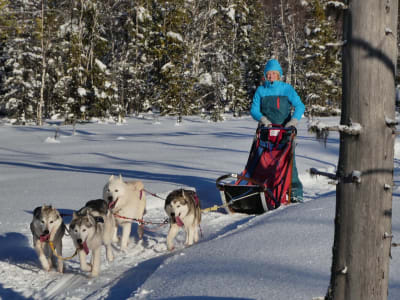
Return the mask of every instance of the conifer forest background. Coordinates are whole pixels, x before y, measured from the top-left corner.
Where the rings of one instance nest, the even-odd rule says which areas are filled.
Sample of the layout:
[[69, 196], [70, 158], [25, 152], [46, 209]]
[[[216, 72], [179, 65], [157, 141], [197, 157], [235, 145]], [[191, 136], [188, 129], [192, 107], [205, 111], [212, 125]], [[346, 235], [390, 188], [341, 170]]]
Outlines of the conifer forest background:
[[341, 103], [341, 60], [342, 32], [341, 21], [344, 4], [339, 1], [311, 0], [175, 0], [171, 1], [159, 0], [0, 0], [0, 116], [10, 119], [13, 124], [40, 123], [46, 118], [63, 119], [67, 122], [86, 121], [95, 118], [122, 120], [127, 115], [153, 110], [163, 115], [175, 115], [179, 118], [184, 115], [200, 114], [215, 121], [221, 120], [223, 112], [230, 112], [237, 116], [248, 112], [255, 90], [262, 82], [264, 63], [271, 58], [278, 58], [284, 70], [284, 80], [295, 87], [310, 114], [314, 110], [336, 112]]

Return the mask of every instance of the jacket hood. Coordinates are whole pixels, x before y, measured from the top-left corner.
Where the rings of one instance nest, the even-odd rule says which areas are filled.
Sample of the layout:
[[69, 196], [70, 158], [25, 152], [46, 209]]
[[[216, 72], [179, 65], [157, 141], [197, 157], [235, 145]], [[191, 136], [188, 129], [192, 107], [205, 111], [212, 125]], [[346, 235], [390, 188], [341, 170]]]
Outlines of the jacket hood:
[[268, 71], [278, 71], [280, 73], [280, 77], [284, 76], [283, 75], [282, 69], [279, 63], [276, 59], [270, 59], [265, 66], [264, 73], [265, 78]]

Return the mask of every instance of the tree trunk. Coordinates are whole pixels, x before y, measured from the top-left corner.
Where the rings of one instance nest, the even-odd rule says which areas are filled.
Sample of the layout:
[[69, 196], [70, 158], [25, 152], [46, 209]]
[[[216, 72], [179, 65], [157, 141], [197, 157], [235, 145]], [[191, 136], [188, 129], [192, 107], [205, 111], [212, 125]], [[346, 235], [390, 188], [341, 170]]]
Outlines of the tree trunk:
[[391, 121], [395, 119], [395, 80], [397, 45], [397, 20], [398, 0], [377, 1], [373, 0], [349, 0], [348, 7], [345, 13], [344, 32], [345, 45], [343, 51], [343, 96], [341, 125], [361, 124], [360, 135], [354, 136], [341, 132], [338, 177], [335, 224], [335, 232], [330, 285], [326, 299], [356, 300], [387, 299], [388, 289], [389, 260], [391, 241], [392, 191], [393, 181], [394, 125]]

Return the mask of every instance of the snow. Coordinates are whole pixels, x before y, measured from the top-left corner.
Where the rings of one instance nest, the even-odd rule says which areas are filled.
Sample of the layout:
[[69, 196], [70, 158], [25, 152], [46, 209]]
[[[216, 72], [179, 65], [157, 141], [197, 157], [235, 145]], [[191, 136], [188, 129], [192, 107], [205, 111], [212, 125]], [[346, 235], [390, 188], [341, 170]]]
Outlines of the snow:
[[78, 94], [82, 97], [86, 96], [87, 94], [86, 89], [81, 87], [79, 87], [78, 90]]
[[360, 123], [353, 123], [349, 126], [345, 125], [339, 125], [338, 127], [339, 131], [341, 131], [349, 134], [356, 135], [360, 134], [362, 129], [362, 127]]
[[183, 42], [183, 39], [181, 34], [174, 32], [169, 31], [167, 34], [168, 38], [169, 36], [170, 38], [180, 42]]
[[328, 1], [326, 5], [328, 6], [331, 5], [337, 8], [344, 9], [346, 8], [346, 6], [343, 2], [337, 1]]
[[311, 32], [311, 30], [308, 26], [307, 24], [304, 29], [305, 32], [307, 36], [310, 36]]
[[107, 68], [107, 66], [102, 62], [98, 59], [96, 57], [95, 62], [95, 63], [102, 72], [106, 72]]
[[305, 0], [300, 0], [300, 4], [304, 7], [304, 6], [308, 6], [310, 4]]
[[[338, 159], [339, 137], [337, 132], [331, 132], [324, 147], [307, 129], [307, 119], [299, 121], [296, 154], [296, 161], [305, 192], [305, 203], [286, 206], [259, 216], [226, 213], [223, 209], [203, 214], [201, 226], [202, 236], [198, 244], [185, 248], [183, 232], [178, 235], [175, 252], [168, 252], [166, 248], [167, 226], [147, 225], [143, 241], [138, 241], [135, 223], [128, 249], [124, 254], [115, 247], [115, 262], [107, 263], [103, 252], [100, 276], [96, 278], [89, 278], [87, 273], [81, 271], [76, 257], [65, 262], [65, 274], [42, 271], [33, 248], [29, 226], [34, 208], [44, 204], [51, 204], [67, 215], [80, 208], [89, 200], [101, 197], [103, 187], [111, 174], [121, 174], [127, 180], [138, 179], [144, 182], [147, 192], [147, 213], [144, 219], [155, 223], [163, 221], [166, 217], [163, 207], [165, 197], [176, 188], [196, 189], [204, 209], [222, 203], [214, 181], [221, 175], [243, 171], [257, 123], [249, 117], [235, 118], [225, 114], [225, 122], [211, 123], [199, 117], [184, 117], [183, 122], [176, 126], [176, 118], [145, 114], [136, 118], [131, 116], [123, 125], [94, 122], [76, 125], [75, 134], [71, 125], [60, 126], [61, 121], [49, 120], [44, 127], [28, 126], [11, 126], [0, 120], [0, 184], [2, 207], [0, 214], [0, 299], [258, 299], [323, 299], [329, 283], [334, 229], [335, 187], [330, 180], [322, 176], [311, 176], [307, 171], [312, 168], [335, 174]], [[400, 299], [400, 248], [393, 248], [390, 264], [389, 299]], [[397, 242], [400, 235], [399, 204], [400, 187], [393, 186], [393, 241]], [[400, 166], [400, 143], [396, 140], [395, 163], [395, 183], [399, 180], [398, 170]], [[71, 256], [74, 250], [71, 238], [65, 235], [63, 256]], [[323, 118], [320, 123], [337, 125], [340, 118]], [[64, 223], [69, 224], [71, 217], [66, 215]], [[58, 138], [54, 138], [58, 126]]]
[[139, 21], [143, 23], [143, 22], [147, 20], [150, 21], [152, 20], [152, 18], [147, 9], [139, 6], [137, 9], [137, 12]]
[[234, 24], [235, 22], [235, 7], [236, 6], [232, 5], [230, 6], [226, 9], [227, 11], [227, 15], [231, 20]]
[[173, 63], [171, 62], [167, 62], [169, 63], [164, 64], [161, 69], [162, 72], [167, 72], [175, 67]]
[[213, 84], [212, 79], [212, 75], [209, 73], [204, 73], [200, 75], [199, 80], [199, 84], [204, 85], [211, 86]]
[[216, 9], [212, 8], [209, 12], [209, 16], [211, 19], [214, 15], [218, 14], [218, 11]]

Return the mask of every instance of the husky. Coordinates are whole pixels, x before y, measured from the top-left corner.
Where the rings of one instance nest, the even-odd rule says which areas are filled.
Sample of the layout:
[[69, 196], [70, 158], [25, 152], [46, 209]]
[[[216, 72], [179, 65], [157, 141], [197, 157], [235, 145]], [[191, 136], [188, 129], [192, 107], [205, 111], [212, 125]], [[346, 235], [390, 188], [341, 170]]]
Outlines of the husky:
[[[103, 188], [103, 199], [107, 202], [109, 207], [115, 216], [116, 223], [117, 225], [115, 229], [113, 241], [116, 242], [120, 241], [120, 248], [122, 251], [126, 251], [131, 231], [131, 223], [136, 220], [142, 220], [145, 213], [146, 203], [146, 199], [144, 191], [144, 184], [140, 181], [124, 181], [121, 175], [115, 178], [113, 174]], [[143, 236], [143, 223], [140, 223], [138, 227], [138, 234], [140, 240]], [[121, 239], [118, 238], [117, 233], [118, 225], [122, 227], [122, 235]]]
[[[72, 221], [69, 226], [69, 232], [79, 255], [81, 271], [91, 272], [90, 276], [95, 277], [99, 275], [101, 258], [101, 246], [104, 245], [106, 249], [106, 257], [108, 262], [112, 262], [114, 258], [112, 250], [112, 240], [115, 226], [115, 222], [113, 214], [108, 208], [107, 203], [102, 199], [88, 201], [85, 206], [78, 211], [73, 213]], [[92, 252], [91, 263], [87, 264], [87, 256], [91, 250]]]
[[174, 249], [174, 240], [178, 232], [180, 227], [184, 227], [186, 234], [186, 238], [185, 245], [188, 246], [198, 242], [199, 236], [198, 230], [201, 219], [201, 213], [200, 202], [195, 192], [190, 190], [179, 189], [171, 192], [166, 199], [164, 208], [170, 220], [170, 226], [167, 238], [167, 247], [170, 251]]
[[[49, 271], [55, 263], [55, 257], [57, 256], [62, 257], [62, 239], [65, 233], [65, 225], [59, 211], [51, 206], [45, 206], [36, 207], [33, 212], [33, 219], [30, 224], [30, 228], [33, 236], [33, 245], [37, 253], [41, 265], [44, 270]], [[57, 271], [62, 273], [64, 264], [62, 259], [57, 257]], [[50, 246], [50, 242], [53, 243], [56, 255], [53, 252]]]

